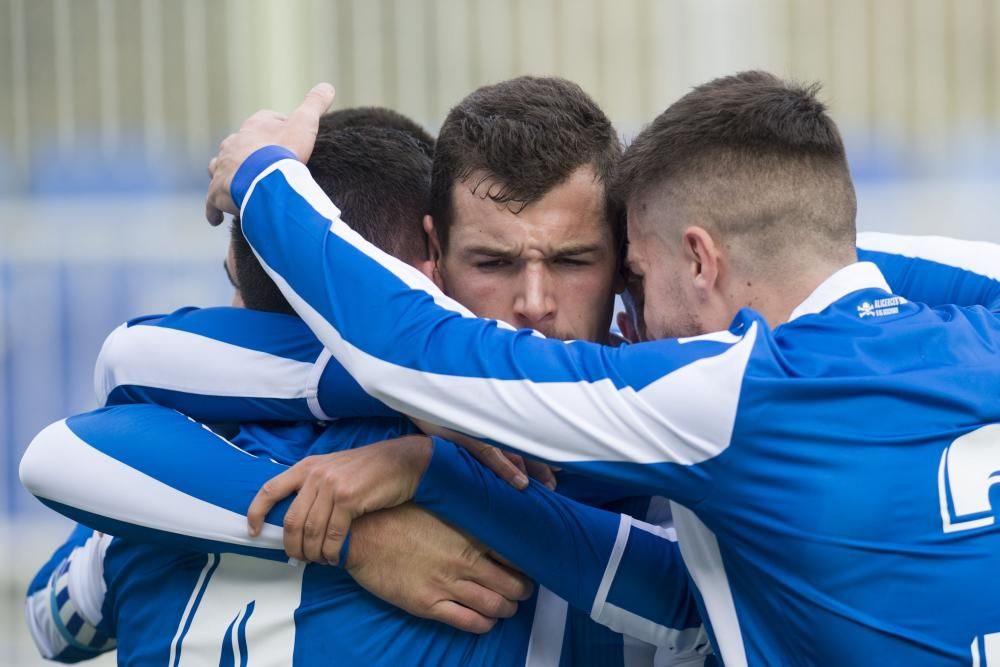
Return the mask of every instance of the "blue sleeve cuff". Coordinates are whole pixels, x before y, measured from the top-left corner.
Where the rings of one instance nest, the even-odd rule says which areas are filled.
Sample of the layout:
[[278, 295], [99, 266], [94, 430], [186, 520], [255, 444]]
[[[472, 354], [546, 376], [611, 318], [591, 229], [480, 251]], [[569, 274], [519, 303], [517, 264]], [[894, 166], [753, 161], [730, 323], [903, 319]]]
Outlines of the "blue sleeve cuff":
[[440, 490], [449, 488], [449, 480], [461, 479], [460, 475], [463, 473], [461, 456], [456, 446], [450, 442], [433, 435], [432, 440], [433, 446], [431, 459], [417, 487], [413, 500], [417, 504], [428, 508], [434, 507], [436, 502], [446, 502], [451, 495], [447, 493], [442, 494]]
[[259, 174], [272, 164], [283, 159], [290, 159], [297, 160], [296, 156], [286, 148], [275, 145], [271, 145], [260, 148], [249, 156], [238, 169], [231, 184], [231, 196], [241, 211], [246, 196], [252, 184]]

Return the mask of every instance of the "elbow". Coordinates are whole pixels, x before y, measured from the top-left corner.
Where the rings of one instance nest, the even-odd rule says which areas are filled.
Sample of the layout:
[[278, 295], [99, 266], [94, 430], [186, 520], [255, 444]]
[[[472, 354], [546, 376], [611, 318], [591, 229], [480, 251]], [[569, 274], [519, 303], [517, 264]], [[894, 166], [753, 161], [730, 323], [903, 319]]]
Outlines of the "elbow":
[[127, 333], [127, 324], [122, 324], [111, 332], [105, 340], [98, 355], [94, 371], [94, 390], [98, 405], [102, 407], [106, 405], [112, 391], [117, 387], [119, 370], [123, 356], [122, 347], [124, 342], [122, 338]]
[[58, 478], [66, 462], [65, 458], [59, 454], [59, 445], [62, 441], [64, 433], [68, 430], [63, 419], [42, 430], [31, 442], [23, 455], [19, 465], [19, 478], [22, 485], [28, 492], [37, 497], [51, 498], [58, 487]]

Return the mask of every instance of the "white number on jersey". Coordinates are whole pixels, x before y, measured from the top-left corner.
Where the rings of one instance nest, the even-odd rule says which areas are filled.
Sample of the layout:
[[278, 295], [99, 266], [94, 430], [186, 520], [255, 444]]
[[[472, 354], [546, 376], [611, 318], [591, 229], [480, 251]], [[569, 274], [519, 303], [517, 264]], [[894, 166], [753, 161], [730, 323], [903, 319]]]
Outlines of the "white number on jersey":
[[[219, 664], [224, 649], [235, 657], [235, 664], [247, 659], [251, 665], [291, 665], [295, 643], [294, 611], [300, 604], [304, 567], [232, 554], [213, 554], [192, 594], [192, 598], [178, 628], [171, 654], [171, 665], [176, 659], [176, 653], [180, 653], [179, 665], [196, 665]], [[206, 585], [203, 579], [215, 558], [222, 559]], [[182, 631], [192, 615], [187, 633]], [[195, 602], [202, 588], [201, 602]]]
[[956, 439], [943, 452], [939, 466], [938, 483], [943, 530], [947, 533], [973, 529], [991, 525], [996, 521], [991, 513], [990, 496], [991, 487], [1000, 481], [1000, 424], [992, 424], [980, 428]]

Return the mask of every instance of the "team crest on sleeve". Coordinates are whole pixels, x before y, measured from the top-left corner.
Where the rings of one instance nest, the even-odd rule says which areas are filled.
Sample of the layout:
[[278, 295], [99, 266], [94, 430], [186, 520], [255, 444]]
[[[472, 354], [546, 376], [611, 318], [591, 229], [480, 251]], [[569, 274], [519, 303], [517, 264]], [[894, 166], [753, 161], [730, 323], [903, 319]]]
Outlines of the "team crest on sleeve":
[[898, 314], [900, 305], [907, 303], [905, 298], [897, 296], [889, 297], [862, 302], [857, 308], [859, 318], [888, 316]]

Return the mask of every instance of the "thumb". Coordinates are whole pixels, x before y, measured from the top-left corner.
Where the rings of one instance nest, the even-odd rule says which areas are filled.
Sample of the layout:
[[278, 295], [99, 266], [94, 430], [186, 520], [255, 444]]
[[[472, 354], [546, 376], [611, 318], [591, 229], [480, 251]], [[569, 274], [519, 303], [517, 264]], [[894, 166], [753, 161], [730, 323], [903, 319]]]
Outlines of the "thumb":
[[289, 116], [287, 125], [289, 133], [286, 138], [286, 147], [293, 151], [302, 162], [306, 162], [311, 154], [315, 141], [320, 117], [330, 108], [335, 96], [335, 89], [330, 83], [319, 83], [308, 92], [303, 101]]

